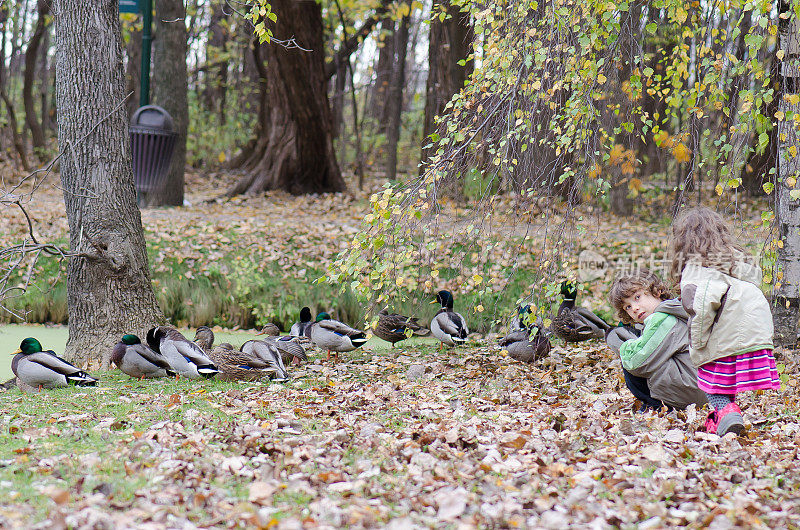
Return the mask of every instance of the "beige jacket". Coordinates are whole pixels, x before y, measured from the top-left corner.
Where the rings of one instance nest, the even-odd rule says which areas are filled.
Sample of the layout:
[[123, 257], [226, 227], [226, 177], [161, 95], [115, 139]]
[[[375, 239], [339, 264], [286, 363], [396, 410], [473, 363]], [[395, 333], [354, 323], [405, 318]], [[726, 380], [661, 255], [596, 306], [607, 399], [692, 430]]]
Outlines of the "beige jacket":
[[694, 366], [700, 366], [720, 358], [773, 347], [773, 321], [768, 302], [760, 289], [762, 274], [760, 268], [739, 260], [730, 275], [690, 262], [683, 270], [681, 280], [681, 301], [689, 316], [689, 335], [690, 357]]

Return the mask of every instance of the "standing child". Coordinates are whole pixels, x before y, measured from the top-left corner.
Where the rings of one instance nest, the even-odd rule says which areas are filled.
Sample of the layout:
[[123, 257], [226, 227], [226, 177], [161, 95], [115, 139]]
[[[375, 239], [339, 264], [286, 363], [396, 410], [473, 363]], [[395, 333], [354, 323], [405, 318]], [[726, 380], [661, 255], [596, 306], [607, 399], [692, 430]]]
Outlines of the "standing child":
[[705, 392], [714, 409], [706, 421], [706, 431], [723, 436], [730, 431], [740, 435], [744, 428], [740, 407], [735, 402], [736, 394], [744, 391], [780, 388], [773, 351], [773, 323], [769, 305], [760, 288], [762, 276], [760, 268], [747, 262], [745, 252], [735, 241], [722, 217], [709, 208], [699, 207], [685, 211], [674, 223], [671, 245], [673, 278], [680, 282], [682, 303], [689, 316], [690, 357], [697, 370], [699, 388]]

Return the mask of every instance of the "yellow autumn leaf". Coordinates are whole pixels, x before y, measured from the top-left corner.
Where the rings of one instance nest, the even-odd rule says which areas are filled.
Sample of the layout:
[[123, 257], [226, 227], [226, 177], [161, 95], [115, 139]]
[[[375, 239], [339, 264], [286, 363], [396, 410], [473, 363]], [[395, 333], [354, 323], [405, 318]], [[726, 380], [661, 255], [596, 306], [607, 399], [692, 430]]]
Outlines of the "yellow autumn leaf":
[[597, 78], [597, 82], [602, 85], [603, 84], [607, 81], [607, 77], [602, 74], [598, 74]]
[[782, 60], [785, 54], [785, 51], [783, 50], [778, 50], [776, 53], [776, 58], [777, 56], [778, 60]]
[[787, 101], [792, 105], [797, 105], [800, 101], [800, 95], [796, 94], [789, 94], [785, 95], [786, 102]]
[[778, 111], [774, 113], [775, 118], [779, 121], [781, 121], [784, 119], [785, 115], [786, 114], [782, 111]]
[[721, 184], [717, 184], [715, 188], [715, 191], [718, 196], [723, 194], [723, 187]]
[[788, 150], [792, 158], [795, 158], [797, 155], [797, 148], [795, 145], [791, 145]]
[[683, 143], [679, 143], [672, 148], [672, 153], [676, 160], [680, 163], [685, 163], [690, 161], [690, 156], [691, 152]]
[[796, 183], [796, 179], [793, 177], [788, 177], [785, 182], [788, 187], [794, 187]]
[[641, 180], [637, 178], [631, 178], [628, 182], [628, 186], [629, 190], [633, 191], [637, 191], [637, 192], [641, 190], [642, 184]]
[[219, 163], [224, 163], [226, 159], [226, 156], [224, 152], [220, 152], [218, 156], [218, 159]]

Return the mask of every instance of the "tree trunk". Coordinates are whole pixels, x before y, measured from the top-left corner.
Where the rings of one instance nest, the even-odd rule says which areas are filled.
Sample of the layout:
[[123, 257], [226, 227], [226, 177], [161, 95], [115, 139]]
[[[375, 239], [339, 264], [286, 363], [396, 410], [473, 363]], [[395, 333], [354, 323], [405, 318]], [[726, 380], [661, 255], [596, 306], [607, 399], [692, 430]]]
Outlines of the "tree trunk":
[[224, 23], [226, 19], [224, 8], [225, 2], [221, 0], [213, 3], [206, 45], [206, 63], [208, 67], [205, 73], [205, 81], [203, 91], [203, 99], [206, 110], [217, 114], [220, 126], [225, 123], [225, 103], [228, 73], [228, 62], [226, 50], [229, 34]]
[[372, 88], [371, 95], [370, 115], [377, 123], [379, 133], [385, 133], [389, 117], [388, 93], [392, 77], [393, 61], [395, 54], [395, 21], [391, 19], [386, 19], [381, 22], [380, 36], [382, 44], [378, 52], [378, 57], [375, 66], [375, 83]]
[[[426, 97], [422, 146], [428, 145], [429, 141], [428, 136], [436, 130], [435, 117], [440, 114], [453, 95], [460, 91], [473, 69], [473, 61], [467, 61], [463, 67], [457, 63], [466, 59], [471, 52], [474, 35], [473, 27], [468, 13], [462, 13], [459, 7], [451, 5], [449, 0], [436, 1], [432, 14], [429, 37], [429, 68], [426, 89]], [[444, 6], [449, 17], [440, 22], [438, 15], [439, 6]], [[424, 164], [432, 153], [423, 148], [421, 160], [424, 168]]]
[[49, 101], [50, 77], [51, 72], [48, 53], [51, 44], [50, 39], [50, 26], [46, 27], [42, 43], [40, 47], [39, 67], [39, 83], [41, 122], [41, 126], [46, 139], [48, 130], [52, 130]]
[[107, 367], [111, 349], [124, 333], [135, 333], [143, 336], [147, 329], [164, 320], [152, 290], [140, 213], [136, 205], [128, 125], [124, 107], [124, 79], [118, 3], [101, 0], [55, 0], [53, 4], [56, 41], [56, 95], [58, 112], [58, 142], [63, 155], [59, 162], [70, 235], [70, 250], [77, 255], [70, 258], [67, 272], [69, 336], [64, 357], [82, 366], [100, 361]]
[[6, 81], [5, 60], [4, 52], [6, 48], [6, 32], [9, 18], [7, 9], [0, 7], [0, 31], [2, 35], [0, 42], [0, 99], [6, 108], [8, 119], [8, 127], [10, 130], [12, 141], [20, 159], [21, 165], [24, 171], [31, 171], [27, 161], [25, 146], [19, 132], [15, 111], [9, 97], [5, 90]]
[[[46, 0], [38, 0], [37, 6], [38, 16], [36, 27], [28, 45], [25, 55], [25, 67], [23, 81], [23, 99], [26, 125], [30, 131], [33, 148], [40, 160], [44, 155], [42, 151], [46, 143], [41, 123], [36, 113], [33, 92], [39, 46], [46, 32], [46, 16], [50, 10], [50, 3]], [[43, 115], [47, 109], [42, 109]]]
[[[344, 127], [344, 95], [348, 73], [347, 64], [343, 62], [337, 68], [336, 74], [334, 78], [332, 99], [332, 134], [334, 138], [339, 138], [343, 131]], [[346, 139], [341, 137], [341, 142], [342, 146], [341, 153], [345, 154]]]
[[149, 206], [182, 206], [184, 198], [184, 175], [186, 160], [186, 145], [188, 124], [187, 77], [186, 61], [187, 51], [187, 35], [184, 17], [185, 13], [182, 0], [155, 0], [155, 33], [153, 55], [152, 98], [153, 103], [162, 107], [172, 116], [177, 137], [169, 171], [161, 192], [148, 193], [144, 203]]
[[141, 63], [142, 31], [139, 29], [131, 28], [130, 33], [130, 38], [126, 46], [126, 82], [125, 95], [128, 96], [126, 102], [127, 114], [130, 118], [138, 108], [140, 99]]
[[[776, 186], [776, 196], [775, 213], [779, 237], [782, 244], [778, 248], [773, 296], [773, 316], [776, 344], [791, 347], [797, 343], [798, 315], [798, 308], [800, 301], [800, 198], [797, 194], [800, 187], [800, 182], [795, 182], [800, 169], [800, 158], [789, 153], [790, 148], [800, 149], [800, 137], [792, 119], [778, 120], [778, 129], [780, 146], [778, 152], [778, 182]], [[800, 70], [797, 63], [800, 59], [800, 23], [793, 17], [792, 23], [788, 23], [782, 19], [780, 23], [780, 48], [787, 53], [781, 66], [782, 90], [778, 93], [779, 101], [779, 109], [789, 116], [800, 112], [800, 104], [792, 104], [784, 98], [785, 94], [797, 94], [799, 90]], [[788, 12], [789, 5], [781, 2], [780, 12]]]
[[397, 149], [400, 133], [403, 104], [403, 88], [405, 81], [405, 75], [406, 57], [409, 37], [410, 11], [409, 15], [402, 18], [395, 36], [395, 43], [394, 48], [396, 53], [393, 64], [389, 95], [386, 106], [388, 107], [388, 122], [386, 131], [387, 137], [386, 145], [387, 159], [385, 172], [387, 180], [395, 180], [397, 171]]
[[303, 50], [279, 45], [275, 42], [263, 48], [266, 58], [268, 74], [266, 78], [269, 106], [265, 111], [264, 121], [257, 129], [261, 137], [255, 151], [258, 161], [250, 167], [248, 173], [227, 192], [229, 196], [245, 193], [254, 194], [270, 189], [281, 189], [294, 194], [344, 191], [345, 187], [333, 150], [331, 113], [327, 96], [324, 63], [323, 28], [320, 5], [314, 0], [278, 0], [272, 2], [272, 7], [281, 22], [273, 26], [275, 38], [282, 40], [294, 39]]

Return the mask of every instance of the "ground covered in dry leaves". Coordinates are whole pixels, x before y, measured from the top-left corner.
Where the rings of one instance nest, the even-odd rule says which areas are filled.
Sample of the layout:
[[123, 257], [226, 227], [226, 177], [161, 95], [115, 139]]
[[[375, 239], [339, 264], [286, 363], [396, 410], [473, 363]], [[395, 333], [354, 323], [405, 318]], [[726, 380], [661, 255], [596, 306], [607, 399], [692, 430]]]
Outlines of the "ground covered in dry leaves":
[[0, 527], [53, 528], [114, 528], [277, 527], [282, 528], [391, 527], [662, 528], [680, 526], [724, 528], [791, 528], [800, 526], [798, 451], [800, 436], [795, 380], [782, 391], [748, 396], [742, 400], [748, 436], [718, 438], [698, 431], [705, 412], [633, 414], [633, 398], [623, 390], [619, 361], [599, 342], [559, 347], [537, 367], [506, 358], [489, 340], [456, 350], [437, 351], [430, 342], [404, 348], [348, 353], [337, 366], [315, 360], [299, 369], [289, 384], [132, 380], [117, 372], [101, 373], [101, 387], [90, 391], [67, 389], [27, 395], [14, 388], [0, 395]]

